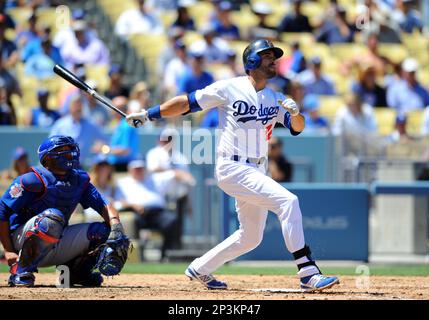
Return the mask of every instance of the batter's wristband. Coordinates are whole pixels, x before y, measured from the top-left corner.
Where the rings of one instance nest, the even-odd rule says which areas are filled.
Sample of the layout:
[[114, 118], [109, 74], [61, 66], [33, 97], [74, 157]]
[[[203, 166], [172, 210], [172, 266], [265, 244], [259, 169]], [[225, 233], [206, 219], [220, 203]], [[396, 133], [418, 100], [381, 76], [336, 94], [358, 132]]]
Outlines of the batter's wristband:
[[149, 120], [161, 119], [162, 118], [160, 109], [160, 105], [156, 105], [148, 109], [148, 116]]

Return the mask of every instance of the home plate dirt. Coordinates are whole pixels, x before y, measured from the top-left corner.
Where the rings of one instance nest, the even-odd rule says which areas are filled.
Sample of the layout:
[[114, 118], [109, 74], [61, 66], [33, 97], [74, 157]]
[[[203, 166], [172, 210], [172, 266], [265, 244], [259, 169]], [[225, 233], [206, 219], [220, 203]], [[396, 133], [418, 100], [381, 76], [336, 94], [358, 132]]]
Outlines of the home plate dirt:
[[36, 274], [36, 286], [32, 288], [11, 288], [7, 286], [8, 274], [2, 273], [0, 277], [0, 299], [70, 299], [75, 300], [79, 299], [126, 300], [136, 299], [177, 300], [217, 300], [221, 299], [234, 300], [260, 300], [264, 299], [289, 300], [323, 300], [366, 299], [429, 299], [429, 279], [425, 277], [400, 277], [372, 276], [364, 281], [358, 277], [348, 276], [340, 277], [340, 284], [321, 293], [302, 293], [299, 289], [299, 282], [294, 276], [240, 275], [219, 275], [219, 279], [228, 283], [230, 289], [218, 291], [208, 290], [202, 287], [200, 283], [190, 280], [184, 275], [174, 275], [126, 274], [107, 279], [101, 288], [81, 288], [77, 287], [65, 289], [55, 287], [56, 275], [52, 273], [42, 274]]

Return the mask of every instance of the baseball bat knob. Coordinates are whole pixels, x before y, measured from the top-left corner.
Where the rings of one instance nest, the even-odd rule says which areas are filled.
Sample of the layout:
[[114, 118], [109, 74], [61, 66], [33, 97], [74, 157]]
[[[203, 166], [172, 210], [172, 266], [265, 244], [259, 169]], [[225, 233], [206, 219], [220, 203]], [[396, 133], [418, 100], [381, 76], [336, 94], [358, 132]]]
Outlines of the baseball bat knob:
[[143, 125], [142, 121], [141, 121], [137, 119], [135, 119], [134, 121], [133, 119], [134, 126], [137, 128], [142, 126]]

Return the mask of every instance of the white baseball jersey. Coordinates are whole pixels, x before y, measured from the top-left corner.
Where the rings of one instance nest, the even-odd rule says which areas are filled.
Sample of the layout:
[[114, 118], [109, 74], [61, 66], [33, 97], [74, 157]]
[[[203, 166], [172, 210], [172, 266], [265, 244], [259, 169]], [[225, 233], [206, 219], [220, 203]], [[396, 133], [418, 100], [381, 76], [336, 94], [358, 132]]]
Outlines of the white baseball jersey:
[[274, 91], [267, 87], [257, 92], [247, 76], [242, 76], [234, 78], [218, 81], [190, 95], [191, 110], [195, 101], [201, 109], [208, 109], [217, 107], [219, 114], [219, 128], [222, 129], [218, 138], [217, 153], [228, 156], [237, 155], [244, 157], [258, 158], [267, 156], [269, 140], [276, 122], [280, 122], [289, 128], [290, 120], [290, 114], [277, 102], [285, 99], [285, 95]]

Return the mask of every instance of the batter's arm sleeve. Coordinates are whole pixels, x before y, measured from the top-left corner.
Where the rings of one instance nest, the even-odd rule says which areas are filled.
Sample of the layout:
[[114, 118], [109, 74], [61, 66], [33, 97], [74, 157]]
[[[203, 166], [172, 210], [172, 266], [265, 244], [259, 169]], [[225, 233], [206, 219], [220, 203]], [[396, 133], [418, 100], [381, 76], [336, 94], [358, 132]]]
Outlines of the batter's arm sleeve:
[[192, 92], [188, 95], [189, 107], [190, 105], [189, 112], [195, 112], [203, 110], [222, 106], [227, 103], [228, 100], [225, 91], [226, 81], [218, 81], [202, 89]]

